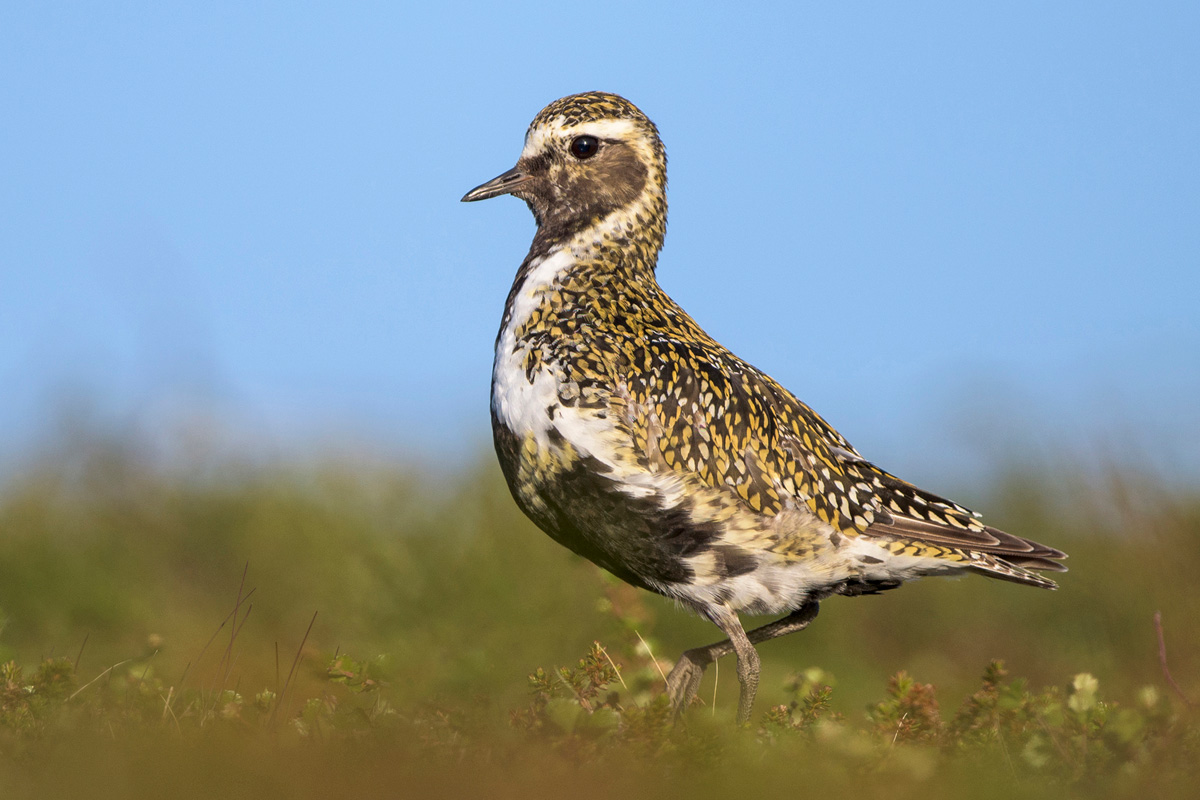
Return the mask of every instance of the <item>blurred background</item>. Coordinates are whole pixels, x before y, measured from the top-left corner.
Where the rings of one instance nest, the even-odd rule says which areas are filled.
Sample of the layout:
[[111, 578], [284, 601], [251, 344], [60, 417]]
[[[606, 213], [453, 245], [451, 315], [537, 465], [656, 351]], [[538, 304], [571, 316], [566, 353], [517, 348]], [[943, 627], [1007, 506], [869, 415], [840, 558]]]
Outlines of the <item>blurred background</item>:
[[645, 4], [216, 4], [47, 2], [0, 11], [0, 659], [71, 655], [93, 670], [136, 655], [175, 681], [234, 604], [245, 565], [255, 610], [246, 627], [245, 680], [270, 682], [274, 645], [295, 650], [314, 611], [320, 612], [308, 648], [391, 654], [404, 696], [414, 702], [449, 693], [520, 699], [529, 670], [577, 658], [594, 637], [627, 644], [633, 625], [669, 659], [715, 632], [652, 598], [629, 594], [534, 530], [510, 504], [490, 452], [487, 401], [492, 345], [507, 289], [534, 230], [528, 210], [511, 198], [466, 207], [457, 198], [515, 163], [529, 119], [555, 97], [592, 88], [623, 93], [657, 122], [671, 156], [671, 223], [658, 274], [663, 285], [715, 337], [780, 380], [886, 469], [987, 512], [990, 522], [1069, 550], [1072, 570], [1056, 595], [978, 580], [921, 583], [879, 598], [830, 602], [811, 632], [764, 648], [767, 687], [811, 663], [834, 672], [850, 707], [898, 668], [964, 692], [992, 656], [1045, 683], [1085, 669], [1125, 687], [1157, 680], [1151, 612], [1164, 611], [1179, 675], [1197, 675], [1200, 547], [1200, 150], [1200, 10], [1193, 3], [821, 4], [649, 6]]

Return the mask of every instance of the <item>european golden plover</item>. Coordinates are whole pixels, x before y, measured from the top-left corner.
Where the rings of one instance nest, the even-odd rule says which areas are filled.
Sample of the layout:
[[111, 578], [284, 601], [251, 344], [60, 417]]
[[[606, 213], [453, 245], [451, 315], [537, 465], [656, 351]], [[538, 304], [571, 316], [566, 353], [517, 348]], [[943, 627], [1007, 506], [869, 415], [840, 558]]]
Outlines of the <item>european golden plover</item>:
[[[655, 126], [637, 107], [616, 94], [592, 92], [557, 99], [534, 117], [516, 167], [465, 194], [464, 202], [511, 194], [527, 202], [538, 227], [508, 295], [496, 343], [490, 400], [495, 445], [508, 486], [521, 509], [555, 540], [633, 585], [673, 598], [716, 624], [729, 639], [684, 653], [670, 674], [667, 689], [677, 712], [691, 704], [706, 665], [731, 651], [736, 653], [740, 689], [738, 721], [748, 720], [758, 684], [759, 660], [754, 644], [805, 628], [816, 616], [819, 601], [832, 595], [872, 594], [920, 576], [972, 572], [1047, 589], [1056, 585], [1034, 570], [1064, 571], [1062, 551], [986, 526], [968, 509], [898, 479], [864, 459], [838, 432], [778, 383], [713, 340], [660, 288], [655, 271], [667, 220], [665, 151]], [[747, 634], [737, 613], [786, 615]]]

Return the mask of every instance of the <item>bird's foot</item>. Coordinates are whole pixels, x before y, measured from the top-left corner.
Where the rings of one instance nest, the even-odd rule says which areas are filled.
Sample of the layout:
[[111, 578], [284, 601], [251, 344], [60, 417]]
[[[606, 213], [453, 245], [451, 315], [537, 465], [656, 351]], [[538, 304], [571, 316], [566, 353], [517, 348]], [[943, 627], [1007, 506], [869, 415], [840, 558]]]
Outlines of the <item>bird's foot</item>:
[[690, 706], [698, 692], [704, 671], [712, 659], [707, 648], [697, 648], [683, 653], [667, 677], [666, 688], [676, 719]]

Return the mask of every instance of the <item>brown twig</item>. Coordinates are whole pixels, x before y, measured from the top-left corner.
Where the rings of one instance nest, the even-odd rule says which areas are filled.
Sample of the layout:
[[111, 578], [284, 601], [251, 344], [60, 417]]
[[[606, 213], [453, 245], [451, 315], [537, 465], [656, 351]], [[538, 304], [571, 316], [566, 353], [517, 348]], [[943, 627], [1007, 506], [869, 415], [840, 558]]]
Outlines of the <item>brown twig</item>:
[[169, 687], [168, 694], [164, 700], [164, 710], [162, 716], [162, 722], [165, 724], [168, 712], [174, 721], [177, 731], [181, 731], [179, 720], [171, 708], [171, 704], [174, 697], [174, 687]]
[[68, 702], [74, 698], [87, 688], [106, 675], [110, 675], [115, 668], [127, 663], [133, 659], [127, 659], [110, 666], [86, 684], [83, 685], [68, 697]]
[[86, 647], [90, 633], [86, 633], [73, 665], [72, 673], [77, 672], [84, 648]]
[[1163, 631], [1161, 611], [1156, 611], [1153, 617], [1157, 636], [1159, 661], [1164, 677], [1168, 684], [1182, 700], [1189, 709], [1196, 707], [1175, 680], [1171, 674], [1168, 666], [1164, 633]]
[[[244, 601], [243, 596], [248, 569], [248, 561], [244, 567], [243, 574], [239, 586], [232, 615], [233, 623], [231, 627], [229, 642], [218, 665], [218, 670], [223, 670], [221, 677], [221, 687], [217, 695], [223, 692], [229, 677], [233, 650], [241, 626], [238, 622], [238, 615]], [[247, 610], [247, 617], [250, 612]]]
[[[179, 681], [180, 692], [181, 691], [191, 666], [202, 659], [213, 642], [233, 616], [237, 613], [238, 609], [236, 608], [229, 613], [221, 623], [200, 652], [195, 661], [189, 661]], [[242, 600], [246, 601], [255, 593], [256, 589], [251, 589]]]
[[137, 689], [140, 689], [144, 683], [144, 680], [150, 668], [152, 660], [158, 654], [159, 650], [155, 649], [146, 660], [146, 665], [141, 676], [140, 676]]
[[713, 661], [714, 669], [714, 675], [713, 696], [711, 714], [715, 718], [716, 710], [717, 691], [719, 684], [719, 658]]
[[636, 629], [634, 631], [642, 644], [645, 648], [654, 665], [665, 683], [667, 683], [667, 676], [662, 669], [648, 644]]
[[610, 656], [605, 648], [597, 643], [601, 651], [616, 674], [621, 685], [628, 691], [628, 687], [622, 677], [620, 670]]
[[290, 669], [282, 690], [276, 702], [276, 705], [272, 712], [271, 723], [273, 724], [276, 717], [277, 713], [282, 706], [297, 666], [301, 659], [304, 647], [310, 634], [318, 612], [314, 612], [313, 616], [298, 649], [292, 665]]

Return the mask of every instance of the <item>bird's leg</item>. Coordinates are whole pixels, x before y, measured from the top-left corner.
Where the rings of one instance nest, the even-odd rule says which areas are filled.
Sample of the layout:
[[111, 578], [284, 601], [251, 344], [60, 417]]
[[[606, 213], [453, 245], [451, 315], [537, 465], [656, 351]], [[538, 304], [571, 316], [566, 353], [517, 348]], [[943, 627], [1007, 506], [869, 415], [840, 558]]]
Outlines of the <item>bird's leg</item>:
[[[706, 646], [692, 649], [684, 652], [667, 678], [667, 692], [677, 716], [689, 707], [698, 691], [703, 672], [709, 663], [732, 652], [738, 652], [738, 673], [741, 690], [739, 700], [738, 723], [748, 721], [758, 682], [758, 657], [753, 645], [802, 630], [818, 615], [819, 603], [811, 601], [784, 617], [746, 633], [732, 609], [722, 608], [723, 613], [708, 615], [731, 638]], [[740, 648], [738, 639], [742, 640]]]
[[747, 636], [736, 613], [727, 606], [722, 606], [712, 617], [713, 621], [725, 632], [736, 654], [737, 671], [740, 688], [737, 716], [737, 722], [740, 726], [749, 720], [759, 681], [760, 659], [754, 646]]

